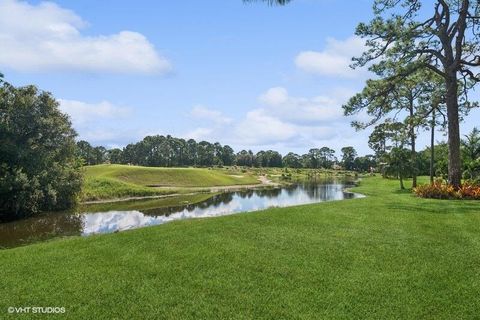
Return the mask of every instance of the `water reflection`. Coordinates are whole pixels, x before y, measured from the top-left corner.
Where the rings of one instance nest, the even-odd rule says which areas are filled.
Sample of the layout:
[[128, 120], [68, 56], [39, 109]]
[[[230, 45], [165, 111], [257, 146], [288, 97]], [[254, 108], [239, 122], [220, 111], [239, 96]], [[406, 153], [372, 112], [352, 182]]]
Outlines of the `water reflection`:
[[344, 192], [344, 188], [352, 184], [333, 181], [326, 183], [302, 183], [274, 189], [250, 190], [217, 194], [200, 203], [162, 207], [156, 207], [146, 206], [140, 202], [124, 204], [128, 209], [117, 208], [106, 211], [93, 210], [89, 212], [88, 207], [73, 213], [52, 213], [37, 217], [9, 223], [0, 224], [0, 247], [10, 247], [32, 242], [46, 240], [57, 236], [87, 235], [99, 233], [108, 233], [164, 223], [175, 220], [191, 218], [212, 217], [264, 209], [271, 207], [281, 207], [335, 200], [351, 199], [360, 196], [352, 193]]
[[84, 225], [82, 216], [77, 214], [51, 213], [32, 218], [6, 223], [0, 224], [0, 248], [5, 247], [12, 247], [33, 242], [42, 241], [61, 236], [68, 236], [81, 235]]

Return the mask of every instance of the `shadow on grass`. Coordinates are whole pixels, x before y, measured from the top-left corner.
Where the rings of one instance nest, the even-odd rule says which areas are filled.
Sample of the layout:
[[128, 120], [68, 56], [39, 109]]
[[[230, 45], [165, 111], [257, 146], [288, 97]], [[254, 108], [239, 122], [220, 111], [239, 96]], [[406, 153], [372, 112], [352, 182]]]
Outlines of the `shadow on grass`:
[[404, 189], [397, 189], [391, 193], [398, 194], [410, 194], [414, 195], [413, 194], [412, 192], [413, 192], [411, 188], [408, 188]]
[[480, 201], [468, 200], [452, 200], [430, 199], [421, 199], [417, 198], [417, 201], [411, 203], [397, 202], [389, 204], [388, 208], [397, 211], [404, 211], [407, 213], [419, 213], [442, 214], [466, 214], [475, 213], [480, 214]]

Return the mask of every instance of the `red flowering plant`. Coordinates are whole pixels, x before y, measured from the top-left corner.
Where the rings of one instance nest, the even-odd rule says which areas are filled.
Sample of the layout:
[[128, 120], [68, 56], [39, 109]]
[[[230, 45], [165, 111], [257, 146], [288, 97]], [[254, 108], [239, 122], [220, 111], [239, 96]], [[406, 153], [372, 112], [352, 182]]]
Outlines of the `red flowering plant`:
[[421, 185], [413, 189], [414, 193], [418, 196], [423, 198], [446, 199], [459, 199], [480, 200], [480, 185], [472, 181], [465, 181], [462, 186], [457, 189], [440, 179], [431, 184]]

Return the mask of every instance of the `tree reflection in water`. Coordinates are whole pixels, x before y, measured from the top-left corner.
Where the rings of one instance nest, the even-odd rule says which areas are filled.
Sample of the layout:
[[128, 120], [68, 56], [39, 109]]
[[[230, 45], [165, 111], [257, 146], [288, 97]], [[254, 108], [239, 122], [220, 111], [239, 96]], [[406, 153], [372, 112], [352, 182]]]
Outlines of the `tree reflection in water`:
[[82, 235], [83, 226], [83, 219], [81, 214], [50, 213], [39, 216], [12, 222], [0, 224], [0, 247], [12, 247], [39, 241], [42, 241], [61, 236], [67, 236]]
[[0, 224], [0, 247], [10, 247], [48, 239], [60, 236], [87, 235], [95, 233], [106, 233], [165, 223], [169, 221], [191, 218], [213, 217], [241, 212], [255, 211], [272, 207], [281, 207], [335, 200], [350, 199], [360, 196], [355, 194], [344, 192], [344, 188], [352, 186], [352, 182], [338, 181], [323, 181], [319, 182], [305, 182], [278, 188], [271, 188], [222, 193], [213, 196], [204, 201], [198, 203], [163, 207], [154, 207], [151, 200], [147, 207], [142, 201], [125, 203], [122, 211], [122, 204], [103, 211], [96, 206], [80, 208], [77, 213], [52, 213], [15, 222]]

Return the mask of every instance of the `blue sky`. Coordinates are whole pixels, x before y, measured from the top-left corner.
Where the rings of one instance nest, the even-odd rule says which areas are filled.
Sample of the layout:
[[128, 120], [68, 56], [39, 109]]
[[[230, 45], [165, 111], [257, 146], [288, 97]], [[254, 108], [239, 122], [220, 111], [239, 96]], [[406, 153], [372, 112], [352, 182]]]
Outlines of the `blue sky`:
[[[339, 151], [342, 146], [353, 145], [361, 154], [370, 153], [367, 143], [369, 131], [355, 132], [348, 124], [354, 119], [341, 116], [341, 105], [353, 94], [361, 89], [368, 74], [364, 71], [349, 71], [349, 58], [362, 52], [362, 41], [352, 36], [356, 25], [371, 18], [371, 0], [296, 0], [286, 7], [270, 7], [260, 3], [243, 4], [241, 0], [183, 1], [57, 1], [53, 2], [0, 0], [0, 68], [8, 81], [16, 85], [34, 84], [52, 93], [60, 100], [62, 110], [69, 114], [80, 137], [95, 145], [122, 146], [139, 140], [148, 134], [164, 134], [230, 144], [236, 151], [243, 148], [256, 150], [272, 148], [283, 153], [290, 151], [302, 153], [313, 147], [329, 146]], [[474, 126], [479, 112], [470, 115], [463, 127], [465, 133]], [[420, 136], [420, 147], [428, 143], [427, 132]]]

